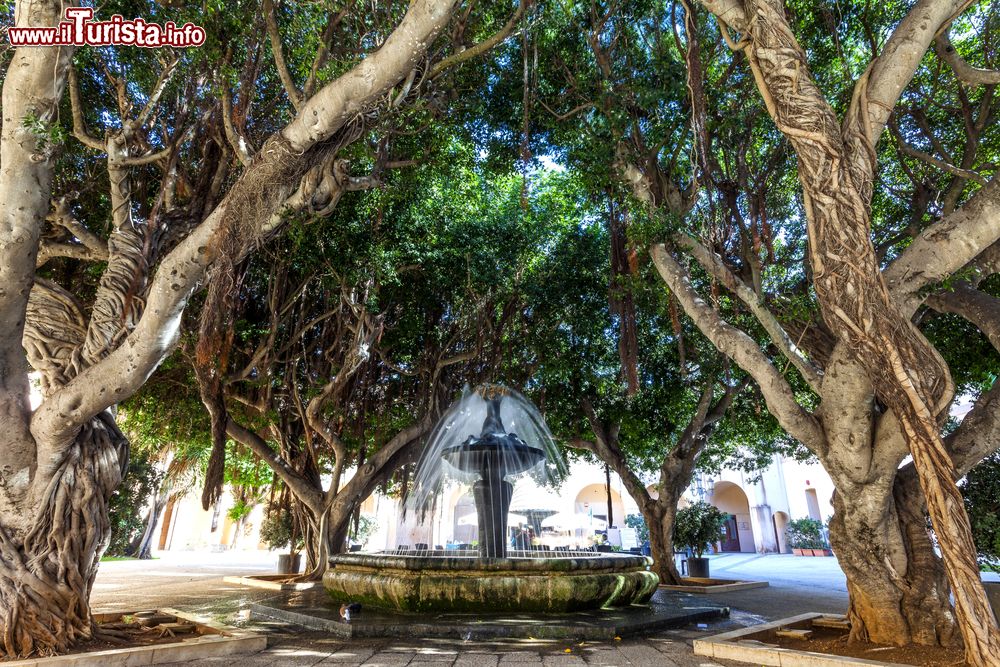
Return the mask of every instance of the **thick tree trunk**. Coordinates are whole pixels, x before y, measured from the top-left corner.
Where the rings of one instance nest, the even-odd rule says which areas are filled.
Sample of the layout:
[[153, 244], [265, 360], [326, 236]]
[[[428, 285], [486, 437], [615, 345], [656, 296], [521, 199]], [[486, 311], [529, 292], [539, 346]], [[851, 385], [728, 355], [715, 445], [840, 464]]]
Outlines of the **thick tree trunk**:
[[900, 645], [909, 643], [952, 646], [960, 641], [948, 595], [949, 591], [940, 560], [933, 552], [922, 513], [912, 511], [913, 503], [921, 507], [923, 499], [909, 497], [914, 489], [903, 489], [898, 482], [893, 488], [877, 485], [851, 489], [850, 493], [837, 493], [834, 498], [835, 513], [830, 526], [830, 539], [846, 577], [850, 599], [851, 640]]
[[756, 0], [748, 4], [747, 56], [775, 124], [789, 139], [799, 159], [798, 173], [805, 207], [813, 285], [825, 321], [840, 340], [847, 341], [869, 377], [880, 400], [894, 411], [904, 433], [942, 552], [970, 665], [1000, 667], [1000, 631], [981, 582], [970, 525], [955, 480], [955, 469], [941, 437], [937, 417], [948, 407], [953, 389], [947, 364], [891, 298], [872, 243], [869, 211], [877, 156], [868, 98], [868, 72], [863, 77], [842, 124], [809, 75], [807, 59], [785, 20], [783, 5], [775, 0]]
[[38, 501], [38, 508], [28, 533], [19, 536], [0, 528], [0, 619], [2, 623], [2, 654], [8, 657], [22, 657], [34, 654], [47, 655], [64, 652], [77, 642], [94, 636], [89, 597], [101, 557], [109, 542], [108, 500], [122, 478], [128, 459], [128, 443], [108, 413], [103, 413], [83, 428], [69, 448]]
[[674, 547], [672, 537], [677, 506], [676, 501], [661, 503], [658, 499], [653, 501], [656, 507], [655, 511], [650, 511], [644, 508], [640, 508], [649, 530], [651, 554], [654, 562], [652, 569], [660, 577], [660, 584], [673, 585], [682, 585], [682, 581], [674, 559]]

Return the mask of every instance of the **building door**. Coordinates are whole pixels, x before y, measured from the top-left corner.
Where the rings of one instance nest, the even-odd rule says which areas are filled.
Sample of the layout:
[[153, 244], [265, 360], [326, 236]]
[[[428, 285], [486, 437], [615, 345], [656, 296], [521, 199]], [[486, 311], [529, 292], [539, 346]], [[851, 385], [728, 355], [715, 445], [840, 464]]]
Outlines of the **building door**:
[[723, 526], [723, 535], [720, 541], [720, 548], [722, 552], [741, 552], [737, 522], [735, 516], [730, 514], [726, 522]]

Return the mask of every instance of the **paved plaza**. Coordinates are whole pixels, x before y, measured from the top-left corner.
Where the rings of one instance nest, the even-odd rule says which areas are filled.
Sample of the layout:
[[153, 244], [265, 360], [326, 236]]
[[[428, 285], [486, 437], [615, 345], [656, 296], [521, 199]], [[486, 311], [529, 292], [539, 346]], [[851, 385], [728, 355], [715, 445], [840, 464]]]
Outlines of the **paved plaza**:
[[173, 552], [151, 561], [117, 561], [102, 564], [93, 595], [95, 611], [165, 607], [174, 607], [268, 634], [269, 648], [257, 654], [224, 657], [185, 663], [198, 666], [238, 664], [242, 667], [310, 667], [317, 665], [384, 667], [467, 667], [603, 665], [678, 667], [709, 667], [736, 664], [693, 655], [691, 639], [808, 611], [844, 613], [847, 605], [846, 585], [835, 558], [808, 558], [779, 555], [727, 554], [712, 557], [712, 575], [720, 578], [769, 580], [770, 587], [725, 594], [712, 594], [710, 600], [731, 606], [733, 614], [726, 620], [619, 640], [578, 642], [530, 640], [482, 641], [440, 640], [343, 640], [281, 624], [249, 619], [244, 607], [250, 602], [274, 596], [273, 592], [224, 583], [223, 576], [273, 571], [275, 555], [237, 552], [215, 554]]

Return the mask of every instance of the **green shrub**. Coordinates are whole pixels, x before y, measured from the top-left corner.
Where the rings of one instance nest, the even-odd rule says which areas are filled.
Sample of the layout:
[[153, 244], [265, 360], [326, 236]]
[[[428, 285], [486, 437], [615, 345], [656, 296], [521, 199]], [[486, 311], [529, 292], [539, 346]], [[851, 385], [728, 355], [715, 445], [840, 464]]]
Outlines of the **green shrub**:
[[722, 529], [728, 519], [729, 515], [703, 500], [677, 511], [675, 521], [673, 537], [675, 545], [691, 549], [698, 558], [713, 544], [719, 541], [723, 534]]
[[148, 452], [140, 451], [133, 451], [130, 456], [129, 465], [122, 482], [112, 495], [109, 502], [109, 517], [111, 532], [109, 544], [105, 556], [127, 556], [132, 543], [141, 537], [145, 530], [151, 498], [158, 488], [163, 474], [157, 469]]
[[[259, 533], [261, 541], [271, 549], [287, 549], [291, 542], [293, 529], [291, 512], [287, 509], [272, 504], [266, 510], [261, 524]], [[302, 548], [304, 542], [300, 535], [296, 541], [296, 551]]]
[[823, 535], [823, 522], [810, 518], [796, 519], [789, 522], [786, 528], [786, 541], [789, 547], [804, 549], [822, 549], [830, 548]]

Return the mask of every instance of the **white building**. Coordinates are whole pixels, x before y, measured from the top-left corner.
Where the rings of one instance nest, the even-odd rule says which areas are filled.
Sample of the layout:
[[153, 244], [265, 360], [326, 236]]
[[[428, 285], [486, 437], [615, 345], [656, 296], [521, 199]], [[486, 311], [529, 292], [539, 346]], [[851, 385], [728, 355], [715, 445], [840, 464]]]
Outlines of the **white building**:
[[[819, 463], [803, 463], [778, 456], [760, 475], [752, 476], [737, 470], [725, 470], [714, 476], [699, 474], [685, 494], [682, 504], [702, 499], [732, 515], [725, 529], [726, 536], [719, 546], [722, 551], [769, 553], [791, 553], [785, 542], [785, 527], [790, 519], [812, 518], [824, 521], [833, 514], [831, 501], [834, 488], [830, 479]], [[475, 509], [468, 486], [455, 486], [446, 490], [441, 501], [423, 520], [411, 514], [404, 518], [397, 500], [374, 496], [366, 502], [363, 511], [378, 516], [380, 529], [368, 542], [366, 549], [392, 549], [426, 544], [430, 547], [469, 543], [476, 539]], [[607, 516], [607, 485], [604, 466], [578, 461], [570, 466], [569, 474], [558, 490], [541, 489], [527, 478], [516, 481], [511, 506], [511, 526], [528, 516], [532, 510], [579, 517], [577, 537], [605, 528]], [[619, 476], [612, 472], [610, 481], [612, 504], [611, 527], [623, 528], [625, 516], [639, 513], [638, 505], [625, 488]]]
[[[733, 516], [726, 528], [726, 536], [719, 546], [722, 551], [770, 553], [791, 551], [785, 543], [784, 530], [789, 520], [809, 517], [825, 521], [833, 512], [831, 501], [834, 485], [819, 463], [808, 464], [776, 456], [771, 465], [756, 477], [730, 469], [713, 476], [699, 474], [686, 493], [682, 503], [703, 499]], [[544, 536], [555, 545], [585, 545], [597, 530], [605, 529], [607, 518], [607, 480], [603, 465], [575, 461], [562, 485], [556, 490], [539, 487], [529, 479], [517, 479], [511, 504], [511, 527], [533, 517], [575, 517], [573, 531]], [[378, 527], [365, 546], [366, 550], [392, 549], [426, 544], [430, 547], [473, 543], [477, 538], [475, 508], [468, 485], [455, 485], [446, 489], [436, 507], [421, 520], [412, 512], [405, 515], [398, 499], [375, 493], [362, 504], [362, 513], [376, 518]], [[262, 516], [262, 506], [258, 506], [245, 522], [243, 534], [237, 536], [235, 523], [226, 516], [232, 500], [227, 492], [211, 511], [202, 511], [198, 492], [187, 495], [161, 517], [153, 544], [161, 550], [253, 550], [262, 548], [257, 534]], [[611, 527], [623, 528], [625, 516], [640, 513], [637, 505], [616, 473], [610, 475], [612, 506]]]

